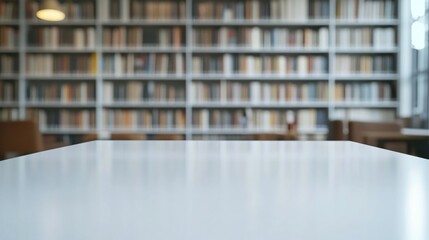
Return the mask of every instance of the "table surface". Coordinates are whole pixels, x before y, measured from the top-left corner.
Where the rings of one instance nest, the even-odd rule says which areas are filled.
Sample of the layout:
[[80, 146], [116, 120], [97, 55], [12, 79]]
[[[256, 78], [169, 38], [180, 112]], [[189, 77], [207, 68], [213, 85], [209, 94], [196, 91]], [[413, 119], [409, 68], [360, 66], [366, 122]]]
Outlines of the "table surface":
[[429, 240], [429, 161], [422, 159], [351, 142], [259, 141], [96, 141], [43, 152], [0, 162], [0, 239], [10, 240], [21, 239], [137, 239], [232, 240], [317, 239], [326, 240], [341, 239], [372, 240], [388, 239]]

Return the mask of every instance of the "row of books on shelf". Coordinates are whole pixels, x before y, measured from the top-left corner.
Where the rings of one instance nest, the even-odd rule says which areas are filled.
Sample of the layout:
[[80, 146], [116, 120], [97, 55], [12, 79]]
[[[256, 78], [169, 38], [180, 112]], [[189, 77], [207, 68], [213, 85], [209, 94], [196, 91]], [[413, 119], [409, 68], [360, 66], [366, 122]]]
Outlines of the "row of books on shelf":
[[86, 48], [91, 48], [95, 47], [95, 27], [57, 27], [53, 26], [51, 27], [42, 27], [30, 28], [28, 32], [28, 46], [46, 47], [51, 48], [65, 47]]
[[13, 48], [18, 46], [19, 42], [19, 33], [18, 28], [9, 26], [0, 26], [0, 47], [3, 48]]
[[15, 108], [0, 108], [0, 121], [17, 120], [19, 119], [19, 110]]
[[192, 99], [193, 97], [194, 101], [200, 102], [223, 101], [221, 102], [230, 101], [243, 102], [248, 101], [250, 96], [250, 92], [249, 83], [241, 82], [225, 82], [227, 83], [221, 82], [194, 82], [191, 86], [191, 91], [193, 94]]
[[186, 101], [185, 84], [169, 83], [156, 83], [153, 81], [146, 82], [136, 81], [129, 81], [125, 82], [117, 81], [111, 81], [103, 83], [103, 94], [104, 102], [108, 103], [121, 101], [126, 102], [142, 102], [146, 101], [153, 102], [163, 102]]
[[1, 54], [0, 57], [0, 74], [14, 74], [18, 73], [18, 69], [19, 65], [18, 56], [17, 54]]
[[198, 46], [210, 47], [215, 46], [225, 47], [228, 46], [244, 46], [252, 48], [273, 47], [281, 48], [294, 47], [313, 47], [326, 48], [328, 47], [329, 31], [327, 27], [313, 28], [290, 28], [292, 29], [276, 27], [272, 28], [250, 27], [222, 27], [218, 28], [195, 28], [192, 33], [193, 39], [193, 43]]
[[[257, 110], [253, 109], [227, 110], [212, 110], [202, 109], [198, 111], [194, 111], [192, 122], [194, 128], [205, 130], [216, 129], [263, 129], [267, 130], [274, 129], [286, 129], [290, 126], [295, 127], [300, 131], [313, 130], [319, 128], [326, 128], [327, 118], [327, 110], [304, 109], [298, 110]], [[166, 110], [155, 109], [151, 110], [109, 110], [104, 112], [104, 124], [107, 129], [153, 129], [157, 128], [164, 129], [184, 129], [186, 125], [185, 111], [180, 109], [176, 110]], [[95, 127], [95, 111], [91, 110], [41, 110], [31, 109], [26, 111], [26, 118], [38, 122], [42, 130], [53, 129], [86, 129]], [[387, 121], [394, 120], [396, 115], [395, 110], [387, 109], [334, 109], [331, 119], [375, 121]], [[0, 110], [0, 120], [15, 120], [19, 119], [19, 111], [15, 108], [4, 108]]]
[[[328, 48], [329, 31], [327, 27], [298, 29], [247, 27], [222, 27], [218, 28], [195, 28], [192, 33], [194, 46], [201, 47], [246, 47], [254, 49], [265, 48], [311, 47]], [[128, 27], [112, 27], [103, 29], [103, 46], [110, 47], [139, 47], [148, 46], [171, 47], [183, 47], [185, 42], [184, 27], [154, 28]], [[28, 46], [56, 48], [61, 47], [91, 48], [95, 47], [95, 27], [38, 27], [28, 30]], [[392, 48], [396, 45], [395, 29], [391, 27], [381, 28], [339, 28], [336, 32], [336, 41], [337, 47], [361, 47]], [[13, 27], [0, 27], [0, 47], [7, 48], [17, 47], [18, 41], [18, 29]]]
[[272, 0], [268, 1], [254, 0], [241, 0], [239, 1], [195, 1], [193, 4], [193, 17], [196, 19], [217, 19], [222, 20], [245, 19], [250, 19], [254, 20], [263, 19], [285, 19], [300, 20], [312, 18], [329, 18], [329, 1], [325, 0], [302, 0], [298, 1], [294, 0]]
[[[199, 19], [217, 19], [221, 20], [244, 19], [286, 19], [297, 20], [329, 18], [329, 0], [272, 0], [268, 1], [256, 0], [242, 0], [240, 1], [194, 1], [192, 8], [194, 18]], [[100, 6], [100, 19], [186, 19], [186, 1], [152, 1], [130, 0], [125, 2], [117, 0], [104, 0]], [[394, 0], [370, 1], [342, 0], [344, 1], [336, 1], [336, 17], [340, 19], [381, 19], [379, 18], [391, 19], [397, 17], [397, 11]], [[96, 15], [95, 12], [95, 1], [76, 1], [72, 2], [61, 2], [61, 7], [69, 19], [94, 19]], [[0, 3], [0, 19], [16, 19], [18, 16], [18, 2], [9, 1], [4, 1]], [[26, 15], [28, 19], [36, 19], [35, 13], [40, 7], [40, 1], [29, 1], [26, 5]]]
[[[130, 0], [124, 3], [119, 0], [112, 0], [103, 2], [100, 6], [100, 15], [101, 19], [121, 19], [125, 20], [130, 19], [186, 19], [186, 3], [184, 0], [176, 1], [152, 1]], [[129, 2], [129, 4], [125, 3]]]
[[328, 88], [328, 84], [323, 82], [305, 83], [295, 83], [291, 82], [287, 83], [266, 83], [254, 81], [255, 82], [235, 82], [217, 83], [195, 82], [192, 86], [194, 95], [193, 96], [196, 102], [208, 102], [212, 101], [217, 102], [237, 102], [268, 103], [283, 102], [327, 101], [329, 97]]
[[153, 53], [131, 54], [105, 54], [103, 60], [103, 72], [106, 74], [113, 74], [117, 75], [128, 74], [156, 73], [174, 73], [180, 75], [185, 74], [185, 65], [184, 54], [176, 53]]
[[326, 73], [328, 70], [328, 61], [326, 56], [310, 55], [295, 55], [291, 56], [279, 55], [271, 55], [227, 54], [218, 54], [216, 55], [194, 55], [192, 58], [192, 69], [193, 73], [218, 73], [231, 74], [235, 73], [244, 74], [260, 74], [264, 73], [269, 74], [278, 74], [282, 75], [291, 73], [296, 74], [315, 74]]
[[194, 110], [192, 122], [194, 127], [200, 129], [235, 128], [266, 129], [264, 130], [277, 129], [288, 129], [289, 125], [292, 125], [301, 131], [308, 130], [312, 130], [326, 127], [327, 119], [327, 111], [325, 110], [306, 109], [296, 110], [274, 110], [252, 109], [220, 110], [216, 109], [212, 110], [204, 109], [199, 110]]
[[335, 83], [335, 100], [340, 101], [366, 102], [370, 102], [391, 101], [395, 99], [395, 92], [391, 83], [375, 82], [369, 82], [365, 83]]
[[112, 47], [141, 47], [149, 45], [155, 45], [161, 47], [182, 47], [185, 43], [185, 31], [184, 27], [144, 27], [146, 28], [138, 27], [127, 27], [121, 26], [119, 27], [111, 27], [103, 29], [103, 46]]
[[185, 110], [181, 109], [172, 109], [168, 110], [158, 109], [132, 110], [120, 109], [116, 109], [114, 110], [107, 110], [104, 114], [105, 126], [110, 129], [118, 128], [123, 129], [136, 129], [141, 128], [145, 129], [156, 128], [170, 129], [179, 128], [186, 128], [186, 114]]
[[[326, 127], [327, 117], [327, 112], [324, 110], [304, 109], [295, 111], [291, 110], [277, 111], [279, 110], [254, 110], [250, 109], [228, 110], [212, 110], [203, 109], [193, 111], [192, 126], [198, 129], [226, 129], [231, 128], [270, 129], [276, 129], [280, 128], [287, 129], [288, 124], [292, 124], [296, 125], [298, 130], [312, 130]], [[169, 129], [184, 129], [186, 125], [185, 111], [180, 109], [174, 110], [162, 110], [158, 109], [148, 110], [124, 110], [111, 110], [105, 111], [105, 126], [109, 129], [148, 129], [152, 128]]]
[[41, 75], [64, 74], [96, 74], [96, 57], [95, 53], [92, 54], [28, 54], [26, 58], [26, 70], [28, 74]]
[[[289, 56], [279, 55], [215, 54], [213, 55], [193, 55], [192, 60], [192, 73], [197, 74], [222, 74], [227, 75], [239, 74], [250, 75], [270, 74], [283, 76], [287, 74], [297, 74], [301, 75], [314, 74], [324, 74], [328, 72], [328, 61], [326, 56], [312, 55], [295, 55]], [[181, 76], [185, 73], [185, 65], [184, 54], [174, 53], [170, 54], [164, 53], [118, 54], [105, 54], [103, 61], [103, 73], [116, 75], [151, 74], [175, 74]], [[76, 74], [95, 74], [97, 67], [96, 54], [28, 54], [26, 58], [26, 70], [29, 75]], [[335, 63], [336, 74], [347, 74], [394, 73], [396, 69], [393, 56], [387, 55], [372, 56], [364, 55], [351, 56], [347, 55], [337, 55]], [[19, 65], [17, 54], [0, 54], [0, 66], [1, 74], [17, 74]]]
[[19, 15], [18, 1], [1, 1], [0, 4], [0, 20], [6, 20], [17, 19]]
[[94, 110], [71, 110], [69, 109], [65, 110], [61, 109], [57, 110], [47, 109], [40, 110], [34, 109], [28, 109], [26, 112], [26, 118], [35, 121], [39, 126], [41, 130], [48, 129], [90, 129], [95, 128], [96, 122], [96, 115]]
[[16, 101], [17, 99], [17, 90], [16, 86], [15, 81], [6, 81], [2, 80], [4, 81], [0, 81], [0, 102], [2, 101], [7, 102]]
[[380, 55], [376, 56], [360, 55], [355, 56], [343, 55], [337, 55], [335, 60], [336, 68], [335, 72], [340, 74], [347, 73], [345, 74], [352, 73], [361, 73], [365, 74], [376, 73], [394, 73], [396, 68], [394, 67], [396, 66], [394, 58], [392, 55]]
[[79, 102], [84, 103], [91, 102], [95, 101], [95, 84], [90, 82], [68, 82], [59, 84], [55, 82], [47, 82], [41, 83], [29, 82], [27, 88], [27, 100], [31, 102], [57, 102], [66, 103]]
[[[95, 19], [95, 2], [90, 0], [91, 1], [60, 1], [60, 8], [65, 14], [69, 20], [91, 19]], [[29, 1], [26, 5], [26, 15], [28, 19], [37, 19], [35, 13], [40, 9], [41, 5], [40, 1], [36, 1]]]
[[336, 1], [336, 17], [342, 19], [392, 19], [397, 16], [396, 1], [394, 0], [384, 0], [380, 1], [372, 0], [367, 1], [345, 0]]
[[346, 48], [353, 47], [363, 47], [386, 48], [392, 48], [396, 46], [396, 33], [394, 27], [387, 27], [383, 28], [379, 27], [373, 28], [366, 27], [362, 28], [340, 28], [336, 30], [336, 43], [337, 47], [342, 47]]
[[[191, 84], [192, 99], [196, 102], [211, 102], [274, 103], [328, 101], [329, 97], [328, 82], [315, 82], [305, 83], [295, 82], [279, 83], [254, 81], [250, 82], [197, 82]], [[108, 81], [103, 83], [103, 97], [105, 103], [120, 102], [118, 103], [165, 102], [186, 101], [185, 84], [150, 81], [146, 82], [138, 81]], [[30, 82], [27, 87], [27, 100], [31, 102], [57, 102], [68, 103], [79, 102], [83, 103], [95, 101], [95, 84], [90, 82], [68, 82], [59, 84], [54, 82], [40, 83]], [[334, 91], [335, 101], [370, 102], [391, 101], [396, 98], [394, 84], [386, 82], [365, 82], [361, 83], [351, 82], [336, 82]], [[17, 100], [15, 81], [0, 81], [0, 101], [10, 102]]]

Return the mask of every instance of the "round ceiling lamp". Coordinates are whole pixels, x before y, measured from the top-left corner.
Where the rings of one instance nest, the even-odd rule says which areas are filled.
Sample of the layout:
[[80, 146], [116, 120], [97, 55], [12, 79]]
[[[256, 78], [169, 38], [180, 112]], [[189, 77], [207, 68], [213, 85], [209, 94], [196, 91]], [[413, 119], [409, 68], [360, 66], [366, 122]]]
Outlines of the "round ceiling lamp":
[[47, 21], [60, 21], [64, 20], [65, 16], [65, 14], [61, 9], [59, 4], [57, 0], [43, 0], [41, 4], [41, 8], [37, 11], [36, 15], [39, 19]]

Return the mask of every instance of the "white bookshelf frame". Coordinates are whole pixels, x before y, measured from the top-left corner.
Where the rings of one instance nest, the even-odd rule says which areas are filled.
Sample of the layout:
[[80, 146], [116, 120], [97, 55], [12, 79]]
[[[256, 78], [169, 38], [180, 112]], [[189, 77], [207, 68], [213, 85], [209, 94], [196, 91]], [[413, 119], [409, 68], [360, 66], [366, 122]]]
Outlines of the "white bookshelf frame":
[[[347, 109], [357, 108], [380, 109], [390, 109], [397, 110], [399, 106], [399, 85], [401, 49], [404, 45], [401, 40], [400, 23], [401, 11], [398, 12], [398, 19], [363, 20], [355, 19], [351, 20], [337, 19], [335, 14], [336, 0], [329, 0], [330, 12], [330, 19], [288, 20], [234, 20], [230, 21], [218, 20], [196, 20], [192, 18], [192, 0], [186, 0], [186, 19], [180, 20], [133, 20], [128, 18], [108, 20], [101, 18], [101, 7], [95, 7], [97, 18], [93, 20], [68, 20], [57, 23], [51, 23], [26, 19], [24, 6], [26, 0], [19, 0], [19, 20], [0, 20], [0, 24], [18, 26], [20, 36], [19, 47], [15, 49], [0, 49], [0, 53], [17, 53], [19, 57], [19, 73], [14, 75], [1, 75], [2, 79], [16, 79], [18, 88], [18, 98], [16, 103], [0, 102], [0, 108], [19, 108], [19, 118], [24, 119], [27, 109], [32, 108], [48, 109], [53, 108], [72, 108], [93, 109], [96, 113], [96, 124], [95, 129], [84, 130], [78, 129], [54, 129], [41, 130], [47, 134], [83, 134], [95, 131], [99, 133], [112, 132], [130, 132], [150, 134], [167, 133], [183, 134], [188, 139], [192, 139], [194, 135], [244, 135], [259, 132], [275, 132], [280, 129], [274, 129], [269, 131], [258, 129], [221, 129], [203, 130], [193, 128], [192, 119], [193, 110], [202, 108], [215, 109], [245, 108], [258, 109], [326, 109], [329, 120], [337, 108]], [[302, 81], [325, 82], [329, 85], [328, 102], [287, 102], [283, 103], [217, 102], [196, 102], [192, 96], [192, 86], [195, 81], [255, 81], [258, 80], [268, 80], [272, 82]], [[309, 27], [321, 26], [327, 27], [329, 31], [328, 48], [264, 48], [254, 49], [247, 47], [204, 47], [194, 46], [192, 39], [192, 32], [194, 27], [209, 27], [212, 26]], [[322, 74], [294, 75], [256, 75], [234, 74], [229, 75], [219, 74], [192, 74], [192, 57], [194, 53], [200, 54], [245, 53], [257, 54], [261, 53], [310, 54], [327, 56], [329, 65], [328, 73]], [[174, 75], [141, 74], [120, 76], [104, 74], [102, 68], [104, 54], [109, 53], [141, 53], [139, 52], [181, 53], [185, 55], [186, 72], [180, 76]], [[120, 80], [155, 80], [184, 82], [186, 97], [185, 101], [173, 103], [167, 102], [144, 102], [110, 103], [104, 102], [103, 93], [103, 85], [105, 81]], [[164, 48], [148, 46], [138, 48], [126, 47], [122, 48], [106, 47], [102, 44], [103, 28], [113, 26], [150, 26], [154, 24], [161, 26], [180, 26], [185, 28], [186, 40], [185, 45], [179, 48], [169, 47]], [[184, 109], [186, 113], [186, 129], [138, 129], [134, 130], [124, 129], [110, 129], [104, 125], [103, 117], [105, 109], [120, 109], [123, 108], [159, 108]], [[97, 60], [97, 71], [95, 75], [49, 75], [45, 76], [27, 75], [26, 70], [26, 57], [27, 53], [95, 53]], [[95, 81], [96, 102], [78, 103], [63, 103], [35, 102], [27, 101], [26, 94], [27, 83], [34, 80], [89, 81]], [[90, 26], [95, 28], [96, 47], [92, 48], [47, 48], [31, 47], [27, 45], [27, 29], [34, 26]], [[367, 48], [341, 48], [335, 46], [336, 32], [337, 27], [362, 27], [395, 27], [397, 37], [397, 47], [385, 49]], [[336, 81], [389, 81], [396, 84], [397, 90], [397, 100], [385, 102], [335, 102], [334, 90]], [[396, 56], [396, 74], [344, 75], [335, 73], [336, 54], [392, 54]], [[325, 134], [328, 129], [315, 129], [301, 132], [304, 134]], [[107, 0], [94, 0], [96, 6]], [[122, 5], [130, 2], [121, 0]], [[396, 8], [400, 7], [396, 0]]]

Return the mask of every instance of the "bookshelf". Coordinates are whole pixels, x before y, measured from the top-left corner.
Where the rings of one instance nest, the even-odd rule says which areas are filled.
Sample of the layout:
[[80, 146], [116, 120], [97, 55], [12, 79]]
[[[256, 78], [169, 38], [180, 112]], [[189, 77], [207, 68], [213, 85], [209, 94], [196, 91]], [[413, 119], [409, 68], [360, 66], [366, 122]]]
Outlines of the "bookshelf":
[[170, 0], [160, 1], [138, 0], [120, 0], [60, 1], [68, 17], [65, 21], [56, 23], [39, 21], [33, 16], [41, 1], [32, 0], [6, 1], [0, 2], [0, 37], [0, 120], [29, 118], [38, 121], [44, 134], [78, 137], [90, 133], [120, 133], [135, 132], [147, 134], [182, 134], [188, 139], [239, 139], [255, 133], [279, 133], [295, 128], [301, 136], [326, 135], [328, 119], [350, 119], [375, 120], [395, 117], [398, 104], [399, 19], [397, 0], [308, 0], [304, 1], [282, 0], [260, 1], [254, 0], [230, 1]]
[[19, 89], [20, 85], [19, 78], [19, 71], [18, 66], [20, 55], [19, 35], [20, 31], [18, 18], [19, 14], [19, 4], [15, 1], [2, 1], [0, 9], [0, 34], [0, 110], [0, 120], [15, 119], [20, 119], [19, 108]]

